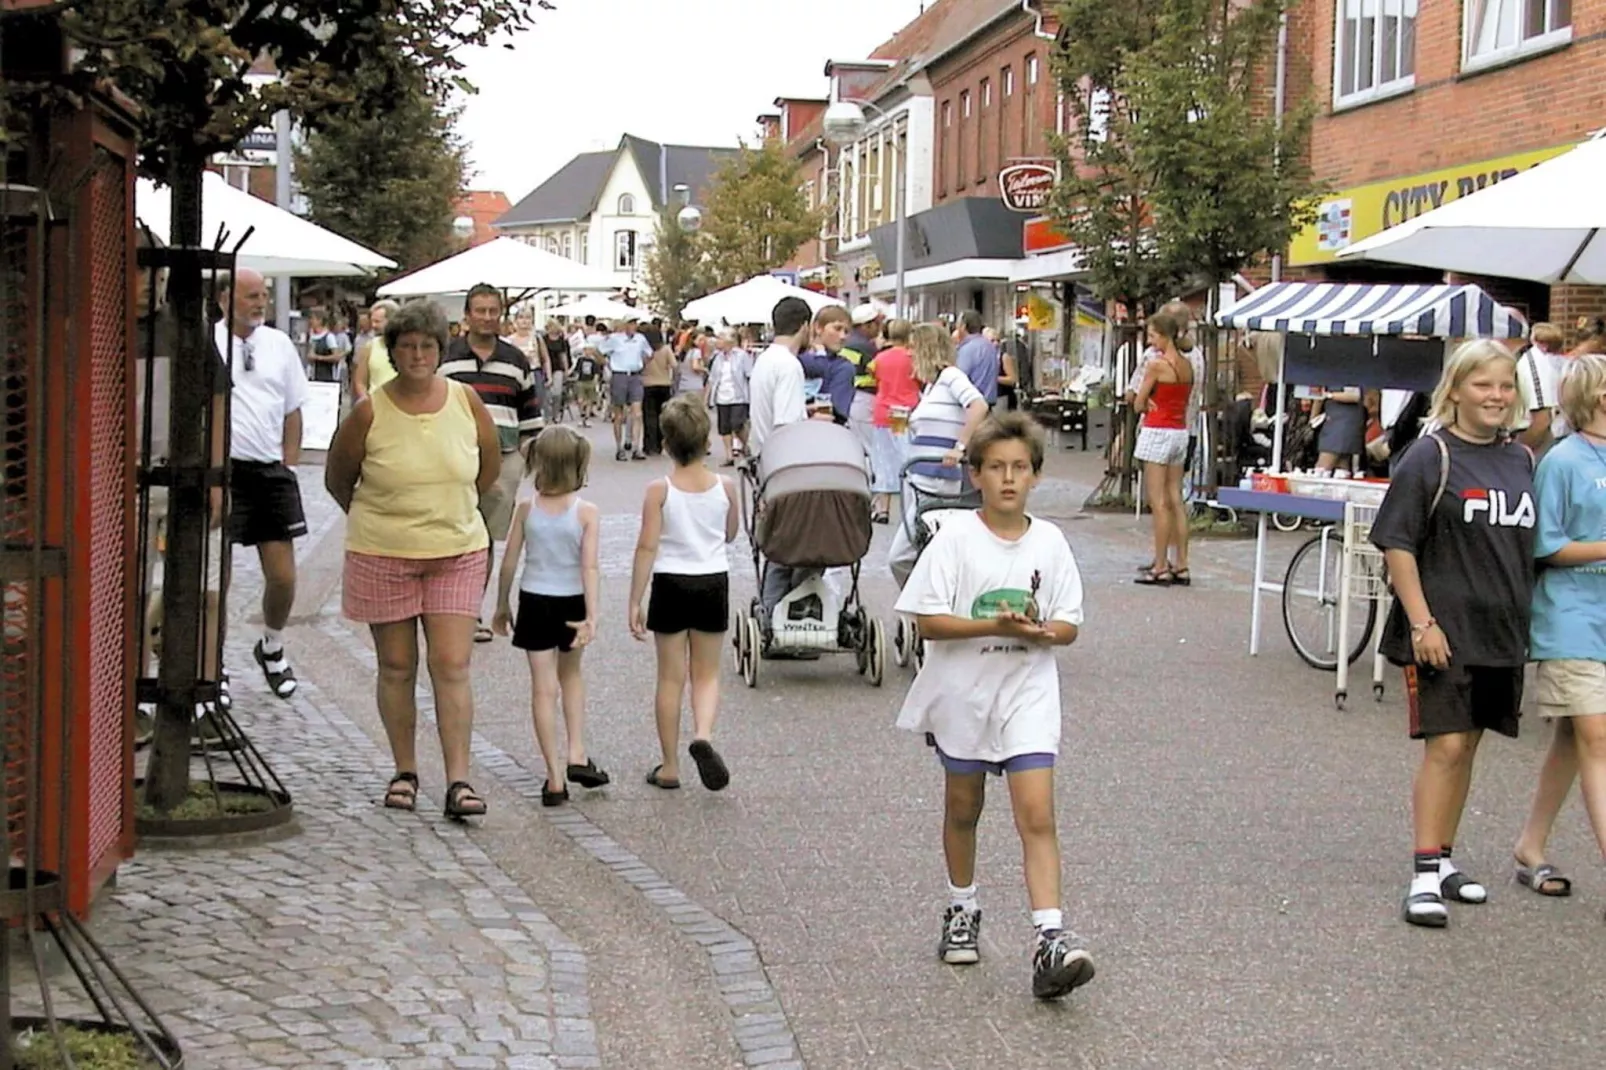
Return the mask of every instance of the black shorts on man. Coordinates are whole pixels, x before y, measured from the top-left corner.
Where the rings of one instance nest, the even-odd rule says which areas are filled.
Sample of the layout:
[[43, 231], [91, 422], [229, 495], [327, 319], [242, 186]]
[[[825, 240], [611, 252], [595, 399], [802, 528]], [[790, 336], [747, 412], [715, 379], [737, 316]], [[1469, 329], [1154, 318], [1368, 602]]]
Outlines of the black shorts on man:
[[749, 405], [744, 403], [735, 404], [720, 404], [716, 406], [717, 430], [721, 436], [740, 434], [747, 423], [749, 418]]
[[297, 475], [281, 462], [255, 462], [235, 459], [231, 464], [230, 497], [230, 538], [235, 543], [246, 547], [275, 542], [289, 542], [308, 533]]

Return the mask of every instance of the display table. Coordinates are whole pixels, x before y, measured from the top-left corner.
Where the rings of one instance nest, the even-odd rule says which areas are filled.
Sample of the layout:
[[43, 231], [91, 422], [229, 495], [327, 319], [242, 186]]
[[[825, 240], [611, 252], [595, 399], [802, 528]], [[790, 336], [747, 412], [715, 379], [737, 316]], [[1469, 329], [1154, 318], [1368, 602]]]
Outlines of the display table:
[[1223, 487], [1218, 490], [1216, 498], [1220, 505], [1244, 512], [1288, 515], [1335, 523], [1343, 522], [1345, 501], [1266, 491], [1247, 490]]

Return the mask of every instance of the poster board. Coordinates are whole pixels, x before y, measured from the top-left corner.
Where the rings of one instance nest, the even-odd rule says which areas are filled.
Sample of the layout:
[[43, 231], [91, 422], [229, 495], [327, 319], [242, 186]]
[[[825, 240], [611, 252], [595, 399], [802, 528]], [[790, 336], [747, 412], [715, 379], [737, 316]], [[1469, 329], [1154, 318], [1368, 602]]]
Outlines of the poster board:
[[309, 382], [307, 386], [307, 398], [302, 408], [302, 450], [327, 451], [339, 422], [342, 387], [338, 382]]

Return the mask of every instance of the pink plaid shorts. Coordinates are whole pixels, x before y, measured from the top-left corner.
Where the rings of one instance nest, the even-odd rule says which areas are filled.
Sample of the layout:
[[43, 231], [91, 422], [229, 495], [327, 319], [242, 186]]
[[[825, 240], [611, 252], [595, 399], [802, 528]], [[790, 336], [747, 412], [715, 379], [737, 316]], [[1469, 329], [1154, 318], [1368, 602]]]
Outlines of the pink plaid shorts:
[[446, 558], [416, 559], [376, 556], [347, 550], [344, 561], [342, 603], [343, 614], [353, 622], [367, 624], [392, 623], [430, 615], [464, 616], [472, 619], [480, 617], [486, 571], [486, 553], [482, 550]]

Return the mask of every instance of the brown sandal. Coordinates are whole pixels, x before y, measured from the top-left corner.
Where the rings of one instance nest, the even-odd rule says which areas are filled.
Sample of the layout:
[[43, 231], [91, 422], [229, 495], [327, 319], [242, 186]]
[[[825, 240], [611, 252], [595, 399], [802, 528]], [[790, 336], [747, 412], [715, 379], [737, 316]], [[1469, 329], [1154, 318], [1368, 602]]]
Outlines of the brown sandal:
[[416, 808], [420, 780], [414, 772], [398, 772], [390, 781], [382, 803], [387, 808], [413, 812]]
[[445, 799], [444, 814], [447, 818], [460, 821], [466, 818], [484, 816], [487, 811], [487, 805], [470, 784], [465, 781], [455, 781], [448, 787]]

